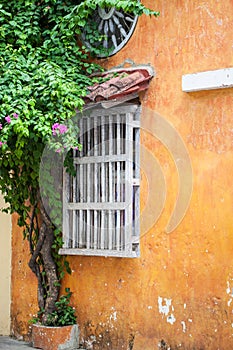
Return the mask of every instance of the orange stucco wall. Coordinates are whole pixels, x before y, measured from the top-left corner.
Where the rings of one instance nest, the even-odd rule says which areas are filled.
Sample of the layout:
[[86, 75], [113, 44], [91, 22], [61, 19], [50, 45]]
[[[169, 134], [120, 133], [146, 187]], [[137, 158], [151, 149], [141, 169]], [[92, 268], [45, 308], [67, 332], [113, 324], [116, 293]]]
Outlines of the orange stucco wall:
[[[143, 129], [141, 135], [141, 144], [159, 163], [166, 182], [166, 198], [161, 215], [148, 231], [141, 234], [141, 257], [137, 259], [103, 258], [97, 257], [69, 257], [73, 273], [64, 280], [73, 292], [73, 302], [76, 307], [81, 334], [89, 349], [101, 349], [150, 350], [158, 348], [158, 343], [162, 340], [173, 349], [218, 349], [231, 350], [233, 346], [233, 190], [232, 182], [233, 166], [233, 89], [188, 93], [181, 92], [181, 74], [224, 68], [233, 67], [233, 0], [183, 1], [145, 0], [145, 4], [161, 11], [159, 19], [140, 18], [133, 36], [127, 45], [113, 57], [102, 61], [106, 68], [117, 66], [127, 59], [131, 59], [137, 64], [151, 64], [156, 72], [148, 91], [142, 97], [142, 122], [149, 109], [152, 120], [158, 115], [170, 124], [183, 140], [191, 160], [193, 172], [193, 188], [190, 204], [180, 224], [169, 235], [165, 231], [181, 185], [173, 155], [177, 151], [175, 142], [170, 150], [148, 131]], [[28, 252], [14, 221], [12, 280], [12, 333], [26, 336], [28, 330], [27, 320], [36, 309], [36, 280], [27, 267]], [[142, 207], [146, 207], [148, 196], [154, 195], [154, 209], [159, 201], [147, 181], [148, 170], [142, 169], [141, 199]]]

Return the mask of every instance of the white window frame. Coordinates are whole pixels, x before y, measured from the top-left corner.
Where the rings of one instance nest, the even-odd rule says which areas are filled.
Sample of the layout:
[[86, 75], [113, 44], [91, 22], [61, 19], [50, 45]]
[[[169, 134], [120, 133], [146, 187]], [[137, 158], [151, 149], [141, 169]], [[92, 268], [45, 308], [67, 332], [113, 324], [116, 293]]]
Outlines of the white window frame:
[[74, 153], [74, 165], [76, 169], [76, 177], [72, 177], [64, 171], [63, 176], [63, 246], [59, 254], [74, 255], [107, 256], [112, 257], [138, 257], [140, 253], [139, 245], [140, 225], [140, 154], [140, 105], [128, 103], [117, 107], [107, 109], [101, 108], [96, 108], [83, 114], [79, 121], [80, 135], [79, 141], [83, 146], [83, 151]]

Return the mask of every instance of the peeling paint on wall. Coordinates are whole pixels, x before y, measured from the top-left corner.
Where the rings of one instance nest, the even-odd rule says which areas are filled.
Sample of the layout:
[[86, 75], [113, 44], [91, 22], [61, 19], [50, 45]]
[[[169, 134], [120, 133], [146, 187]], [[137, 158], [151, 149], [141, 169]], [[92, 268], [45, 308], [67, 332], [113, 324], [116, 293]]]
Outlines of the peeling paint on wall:
[[[110, 315], [109, 319], [110, 319], [111, 322], [113, 319], [113, 321], [117, 321], [117, 311], [113, 311]], [[115, 309], [113, 308], [112, 308], [113, 310]]]
[[229, 280], [231, 281], [227, 281], [227, 285], [226, 292], [228, 294], [229, 298], [227, 302], [228, 307], [230, 307], [233, 299], [233, 287], [231, 286], [232, 284], [233, 279]]
[[168, 315], [170, 306], [171, 306], [171, 301], [173, 300], [165, 298], [163, 300], [163, 298], [159, 296], [158, 299], [159, 313], [161, 313], [163, 315]]
[[176, 319], [173, 314], [170, 314], [167, 318], [167, 322], [171, 324], [172, 325], [175, 323]]
[[184, 321], [181, 321], [182, 329], [185, 334], [186, 331], [186, 325]]
[[174, 311], [174, 307], [172, 305], [172, 299], [164, 298], [163, 298], [159, 296], [158, 299], [158, 301], [159, 313], [163, 315], [168, 317], [166, 319], [168, 324], [169, 322], [172, 326], [175, 323], [176, 319], [173, 313], [171, 313], [169, 314], [171, 307], [171, 311]]

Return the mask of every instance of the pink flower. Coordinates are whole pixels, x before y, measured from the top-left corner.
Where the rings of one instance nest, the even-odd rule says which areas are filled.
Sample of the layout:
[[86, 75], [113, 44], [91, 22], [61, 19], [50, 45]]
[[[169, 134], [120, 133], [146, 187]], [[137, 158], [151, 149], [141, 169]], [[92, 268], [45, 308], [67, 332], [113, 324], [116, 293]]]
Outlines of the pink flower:
[[13, 117], [17, 119], [18, 118], [18, 114], [17, 113], [13, 113]]
[[0, 141], [0, 148], [3, 144], [4, 143]]
[[56, 123], [52, 125], [52, 133], [54, 137], [56, 134], [56, 129], [58, 129], [59, 125], [59, 123]]
[[57, 133], [56, 130], [58, 129], [60, 133], [60, 134], [64, 134], [68, 129], [66, 125], [57, 123], [56, 123], [52, 125], [52, 133], [54, 137]]
[[0, 124], [0, 131], [2, 128], [2, 124]]
[[66, 125], [62, 124], [61, 123], [59, 127], [60, 133], [60, 134], [64, 134], [68, 129]]
[[54, 130], [58, 128], [60, 124], [58, 123], [56, 123], [52, 125], [52, 130]]
[[11, 119], [9, 115], [6, 117], [5, 118], [5, 119], [9, 125], [11, 123]]

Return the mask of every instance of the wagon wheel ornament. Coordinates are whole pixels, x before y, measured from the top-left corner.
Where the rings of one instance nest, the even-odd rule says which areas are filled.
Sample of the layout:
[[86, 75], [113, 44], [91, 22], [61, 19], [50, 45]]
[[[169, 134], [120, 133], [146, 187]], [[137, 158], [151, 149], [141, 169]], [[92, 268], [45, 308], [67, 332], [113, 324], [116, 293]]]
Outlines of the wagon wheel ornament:
[[[100, 35], [103, 39], [102, 44], [101, 44], [106, 51], [97, 56], [104, 57], [113, 55], [123, 48], [129, 40], [132, 35], [134, 30], [137, 23], [138, 16], [124, 12], [123, 10], [118, 10], [114, 7], [110, 8], [101, 8], [98, 6], [88, 21], [88, 24], [95, 23], [97, 29]], [[82, 39], [85, 44], [88, 48], [96, 47], [100, 46], [98, 42], [94, 44], [89, 42], [85, 28], [82, 34]]]

